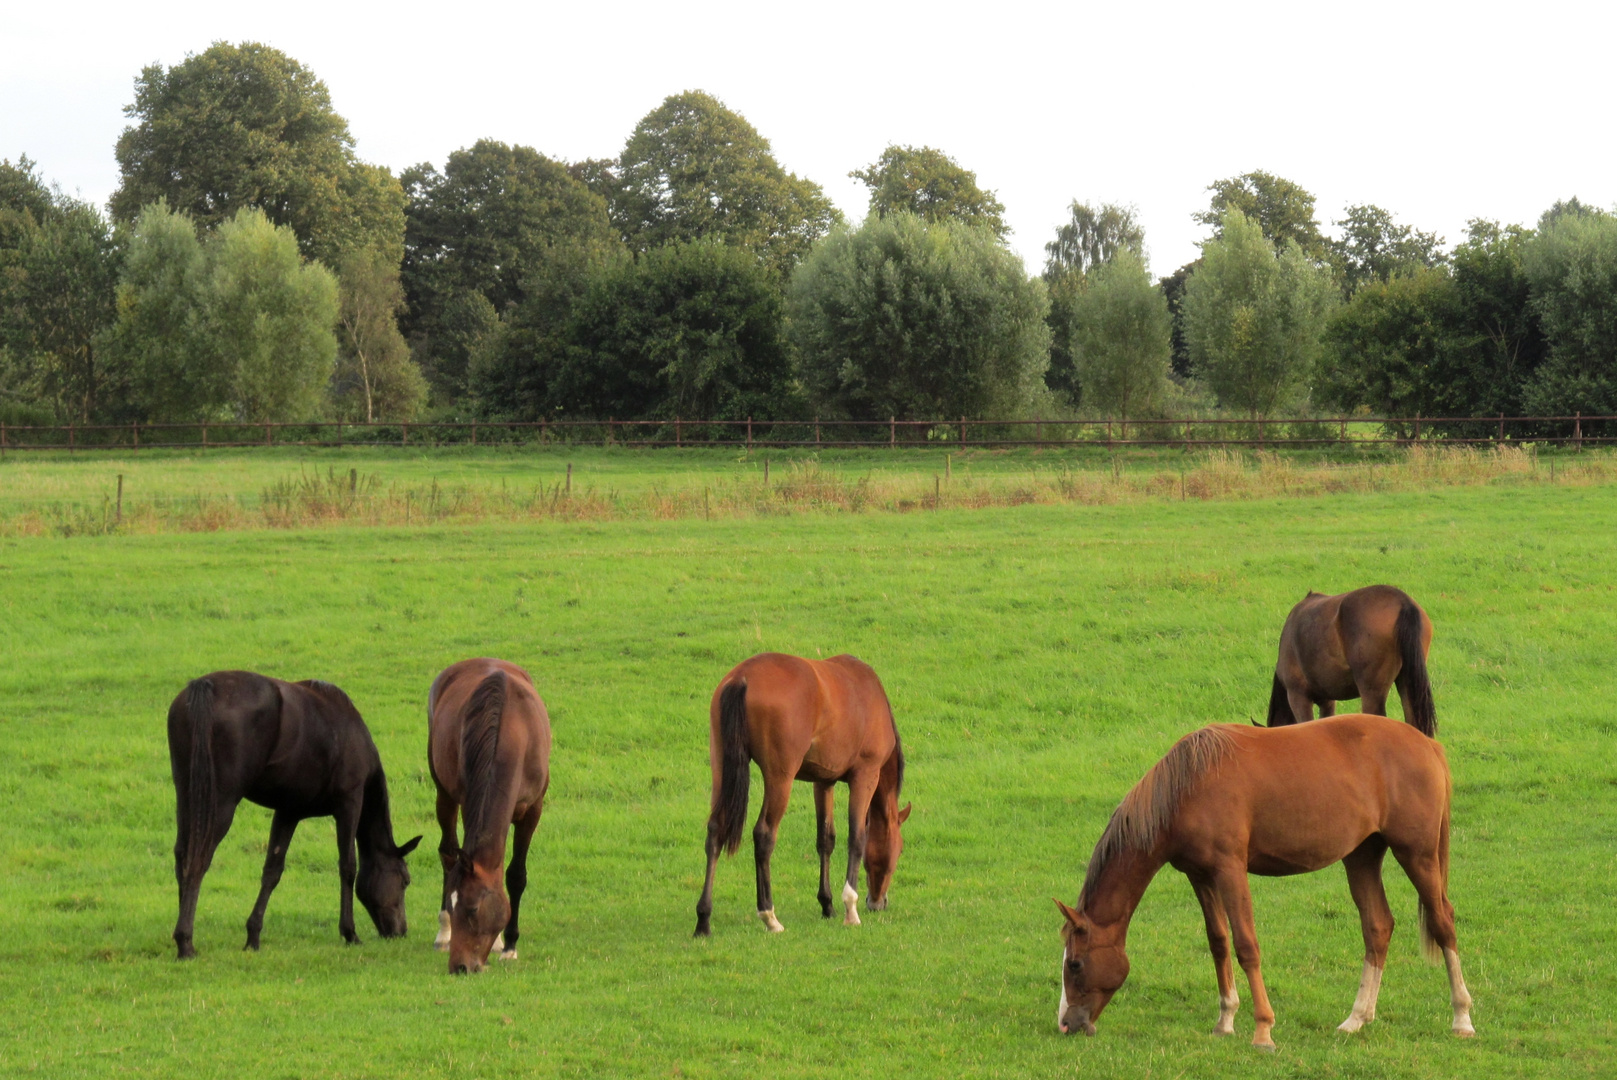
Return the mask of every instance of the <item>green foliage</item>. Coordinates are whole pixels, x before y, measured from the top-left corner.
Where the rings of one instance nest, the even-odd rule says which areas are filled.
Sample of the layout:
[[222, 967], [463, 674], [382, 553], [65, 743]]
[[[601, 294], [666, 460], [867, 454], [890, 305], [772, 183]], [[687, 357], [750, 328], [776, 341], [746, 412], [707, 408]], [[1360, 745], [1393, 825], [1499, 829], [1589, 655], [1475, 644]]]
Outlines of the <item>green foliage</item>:
[[1201, 266], [1200, 258], [1181, 267], [1172, 274], [1160, 279], [1159, 284], [1168, 306], [1172, 320], [1172, 351], [1171, 366], [1174, 374], [1183, 380], [1192, 376], [1189, 349], [1184, 333], [1183, 301], [1190, 276]]
[[466, 393], [471, 360], [499, 316], [524, 304], [534, 276], [550, 273], [556, 260], [573, 260], [572, 251], [602, 255], [617, 246], [604, 199], [570, 174], [568, 167], [528, 148], [485, 139], [450, 155], [442, 172], [425, 163], [403, 174], [409, 197], [403, 279], [408, 302], [406, 329], [439, 394], [452, 400]]
[[1238, 209], [1229, 209], [1223, 217], [1217, 238], [1204, 242], [1201, 267], [1189, 278], [1183, 303], [1185, 334], [1195, 375], [1209, 386], [1223, 406], [1257, 418], [1303, 403], [1314, 372], [1325, 322], [1335, 301], [1335, 289], [1327, 270], [1315, 263], [1296, 242], [1288, 242], [1277, 252], [1258, 221], [1249, 219]]
[[1047, 255], [1044, 276], [1047, 284], [1071, 273], [1085, 274], [1110, 260], [1118, 251], [1127, 250], [1144, 257], [1144, 233], [1133, 208], [1107, 203], [1097, 208], [1074, 200], [1069, 207], [1069, 220], [1057, 229], [1056, 239], [1044, 245]]
[[1004, 207], [993, 192], [979, 188], [975, 172], [964, 168], [944, 152], [930, 147], [888, 146], [874, 164], [849, 173], [850, 177], [861, 180], [870, 189], [869, 214], [878, 218], [897, 213], [909, 213], [930, 222], [951, 221], [987, 228], [1000, 240], [1011, 232], [1003, 219]]
[[1291, 181], [1260, 170], [1214, 182], [1206, 189], [1213, 192], [1209, 209], [1194, 215], [1195, 220], [1214, 229], [1214, 239], [1221, 238], [1227, 212], [1234, 209], [1258, 225], [1264, 235], [1277, 249], [1289, 242], [1294, 243], [1310, 258], [1322, 260], [1327, 256], [1328, 244], [1315, 217], [1315, 200], [1313, 195]]
[[1531, 285], [1522, 256], [1534, 233], [1519, 226], [1502, 227], [1492, 222], [1474, 220], [1469, 223], [1467, 240], [1456, 247], [1451, 257], [1452, 275], [1463, 321], [1458, 330], [1471, 357], [1465, 362], [1466, 378], [1474, 389], [1468, 396], [1471, 416], [1498, 413], [1519, 415], [1524, 411], [1523, 394], [1546, 356], [1547, 346], [1531, 297]]
[[218, 226], [246, 208], [261, 210], [274, 224], [292, 227], [305, 255], [335, 266], [346, 249], [369, 246], [396, 253], [402, 238], [404, 197], [398, 182], [385, 170], [357, 162], [346, 120], [334, 110], [328, 89], [311, 71], [276, 49], [257, 43], [234, 45], [221, 42], [169, 69], [157, 64], [146, 67], [136, 82], [135, 101], [124, 110], [135, 123], [125, 129], [116, 146], [122, 182], [110, 201], [115, 219], [131, 222], [144, 206], [162, 199], [206, 228]]
[[339, 267], [338, 363], [333, 387], [336, 406], [341, 414], [370, 422], [414, 419], [427, 397], [427, 385], [399, 329], [397, 317], [405, 302], [396, 261], [387, 253], [374, 248], [348, 252]]
[[1532, 288], [1532, 301], [1549, 345], [1548, 357], [1535, 376], [1526, 396], [1528, 408], [1539, 414], [1617, 413], [1617, 216], [1579, 206], [1568, 208], [1558, 204], [1542, 221], [1536, 238], [1523, 249], [1523, 264]]
[[47, 188], [33, 170], [33, 163], [24, 158], [16, 165], [0, 160], [0, 400], [46, 407], [57, 419], [83, 422], [101, 417], [116, 405], [117, 389], [110, 386], [100, 344], [114, 317], [113, 287], [118, 271], [118, 253], [109, 224], [95, 208]]
[[1356, 205], [1348, 207], [1345, 218], [1333, 222], [1344, 231], [1341, 239], [1329, 241], [1330, 256], [1342, 277], [1345, 295], [1351, 297], [1358, 288], [1369, 281], [1387, 281], [1394, 275], [1442, 265], [1445, 261], [1441, 248], [1443, 240], [1434, 234], [1421, 232], [1410, 226], [1396, 223], [1391, 213], [1375, 205]]
[[715, 238], [750, 251], [763, 262], [777, 281], [784, 282], [809, 249], [841, 216], [817, 184], [785, 171], [776, 161], [768, 142], [746, 119], [703, 91], [689, 91], [671, 96], [638, 123], [622, 151], [615, 176], [602, 176], [599, 170], [587, 170], [594, 186], [615, 192], [611, 216], [626, 242], [639, 253], [665, 244]]
[[1321, 403], [1349, 410], [1363, 405], [1380, 416], [1472, 415], [1474, 387], [1470, 385], [1456, 332], [1463, 318], [1460, 295], [1451, 277], [1441, 269], [1422, 269], [1382, 281], [1373, 279], [1360, 286], [1351, 301], [1334, 312], [1325, 332], [1326, 350], [1316, 394]]
[[1073, 349], [1073, 340], [1078, 328], [1077, 310], [1088, 284], [1085, 274], [1067, 273], [1047, 280], [1048, 308], [1045, 321], [1050, 332], [1049, 363], [1044, 376], [1045, 386], [1066, 403], [1076, 408], [1082, 402], [1082, 388]]
[[1152, 283], [1140, 254], [1125, 246], [1089, 273], [1087, 286], [1076, 298], [1072, 352], [1085, 407], [1095, 412], [1124, 419], [1151, 413], [1167, 384], [1171, 342], [1171, 320], [1163, 293]]
[[987, 416], [1018, 416], [1038, 401], [1049, 356], [1048, 299], [1042, 281], [1029, 280], [1019, 259], [1000, 244], [992, 228], [948, 222], [929, 222], [905, 211], [883, 217], [870, 216], [857, 230], [836, 232], [816, 248], [792, 280], [788, 325], [797, 350], [799, 374], [814, 406], [828, 414], [855, 418]]

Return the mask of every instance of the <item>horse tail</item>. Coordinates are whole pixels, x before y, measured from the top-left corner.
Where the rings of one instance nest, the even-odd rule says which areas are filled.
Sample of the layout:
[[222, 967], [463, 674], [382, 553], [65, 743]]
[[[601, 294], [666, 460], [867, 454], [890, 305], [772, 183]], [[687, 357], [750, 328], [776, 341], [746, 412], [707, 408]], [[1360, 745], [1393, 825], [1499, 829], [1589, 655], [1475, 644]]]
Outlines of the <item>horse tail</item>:
[[[1446, 774], [1445, 799], [1441, 817], [1438, 844], [1439, 880], [1441, 895], [1446, 899], [1450, 859], [1450, 803], [1452, 799], [1452, 779]], [[1441, 949], [1432, 933], [1429, 925], [1432, 914], [1423, 901], [1419, 905], [1420, 944], [1423, 957], [1434, 964], [1442, 959]]]
[[719, 719], [720, 765], [718, 789], [715, 794], [713, 815], [721, 845], [728, 854], [735, 855], [741, 842], [748, 803], [750, 780], [750, 758], [745, 739], [747, 682], [743, 677], [724, 685], [719, 698]]
[[1436, 721], [1435, 710], [1422, 642], [1422, 613], [1414, 602], [1406, 597], [1396, 621], [1396, 636], [1402, 667], [1396, 682], [1406, 707], [1405, 721], [1427, 736], [1436, 738]]
[[1268, 709], [1267, 726], [1274, 727], [1294, 724], [1296, 719], [1291, 710], [1288, 696], [1277, 670], [1274, 675], [1270, 701]]
[[188, 772], [188, 828], [184, 846], [183, 863], [189, 873], [199, 875], [205, 871], [210, 851], [210, 838], [215, 812], [215, 786], [214, 763], [211, 744], [215, 696], [215, 688], [211, 679], [201, 678], [191, 681], [186, 690], [186, 709], [189, 721], [190, 749]]

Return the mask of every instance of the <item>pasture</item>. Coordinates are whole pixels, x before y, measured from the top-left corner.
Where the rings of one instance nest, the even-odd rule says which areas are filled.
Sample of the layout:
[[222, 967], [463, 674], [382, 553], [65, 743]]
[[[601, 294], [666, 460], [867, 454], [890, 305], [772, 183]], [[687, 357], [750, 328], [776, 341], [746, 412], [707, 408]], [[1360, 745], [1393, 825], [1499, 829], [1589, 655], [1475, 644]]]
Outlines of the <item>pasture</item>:
[[[1617, 486], [1504, 484], [1219, 501], [1076, 502], [933, 512], [618, 520], [443, 521], [428, 525], [0, 539], [0, 793], [0, 1072], [8, 1076], [293, 1077], [713, 1076], [1488, 1077], [1603, 1075], [1617, 1046], [1617, 920], [1608, 904], [1614, 866], [1611, 643], [1617, 627]], [[1129, 937], [1132, 973], [1089, 1039], [1056, 1034], [1060, 918], [1049, 898], [1075, 899], [1090, 850], [1117, 801], [1178, 736], [1204, 723], [1263, 717], [1281, 620], [1309, 587], [1332, 592], [1382, 580], [1407, 588], [1437, 625], [1429, 667], [1455, 784], [1452, 895], [1479, 1038], [1452, 1039], [1444, 973], [1419, 960], [1413, 890], [1389, 859], [1387, 889], [1398, 920], [1376, 1022], [1354, 1037], [1334, 1030], [1353, 1004], [1363, 946], [1342, 870], [1252, 884], [1279, 1052], [1255, 1052], [1247, 987], [1233, 1040], [1210, 1037], [1217, 997], [1199, 912], [1184, 878], [1168, 868], [1148, 890]], [[428, 836], [412, 860], [408, 938], [382, 942], [362, 913], [358, 948], [339, 941], [334, 833], [329, 818], [300, 827], [255, 954], [241, 952], [270, 815], [244, 803], [203, 887], [193, 963], [174, 961], [173, 803], [162, 717], [188, 678], [226, 666], [335, 681], [358, 703], [389, 769], [397, 837]], [[780, 936], [758, 926], [749, 849], [719, 865], [711, 940], [692, 940], [708, 794], [706, 703], [717, 680], [738, 660], [768, 648], [812, 656], [849, 651], [872, 663], [887, 685], [910, 764], [904, 797], [915, 805], [887, 909], [854, 930], [819, 917], [811, 790], [797, 784], [773, 863]], [[475, 654], [506, 657], [530, 669], [554, 720], [552, 793], [531, 854], [520, 960], [456, 979], [431, 947], [440, 882], [425, 745], [425, 689], [445, 663]], [[701, 471], [666, 456], [654, 468]]]

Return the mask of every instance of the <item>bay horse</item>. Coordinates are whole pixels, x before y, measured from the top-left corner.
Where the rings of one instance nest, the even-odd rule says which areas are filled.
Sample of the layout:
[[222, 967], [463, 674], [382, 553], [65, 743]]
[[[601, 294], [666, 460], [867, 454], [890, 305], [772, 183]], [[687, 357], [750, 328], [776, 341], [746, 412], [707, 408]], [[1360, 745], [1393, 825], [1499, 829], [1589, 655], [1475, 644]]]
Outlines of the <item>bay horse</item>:
[[897, 807], [904, 776], [904, 755], [887, 696], [876, 674], [866, 663], [846, 654], [818, 660], [765, 652], [736, 665], [720, 682], [710, 702], [711, 812], [707, 823], [705, 884], [697, 906], [696, 936], [709, 936], [714, 873], [721, 848], [733, 855], [739, 847], [748, 804], [751, 762], [757, 761], [764, 780], [763, 806], [753, 830], [758, 916], [771, 933], [784, 930], [773, 909], [770, 861], [794, 779], [814, 782], [822, 917], [832, 916], [830, 861], [834, 849], [833, 784], [844, 781], [849, 788], [847, 876], [841, 892], [845, 925], [858, 926], [858, 879], [861, 860], [865, 864], [869, 910], [885, 910], [892, 876], [902, 849], [901, 825], [909, 818], [911, 806]]
[[339, 932], [347, 943], [358, 944], [352, 905], [355, 891], [382, 938], [403, 936], [407, 929], [403, 898], [410, 879], [405, 859], [422, 839], [419, 835], [400, 847], [394, 843], [386, 779], [376, 748], [360, 714], [346, 694], [332, 684], [314, 680], [292, 683], [244, 671], [219, 671], [192, 681], [170, 705], [167, 722], [172, 776], [176, 792], [177, 839], [174, 850], [180, 909], [173, 935], [180, 959], [194, 958], [194, 920], [202, 880], [242, 798], [274, 811], [259, 895], [248, 921], [246, 948], [257, 951], [269, 896], [282, 876], [287, 850], [298, 823], [308, 817], [335, 817], [341, 887]]
[[1283, 627], [1267, 719], [1270, 727], [1311, 720], [1316, 703], [1323, 718], [1334, 714], [1337, 700], [1360, 698], [1361, 712], [1385, 716], [1388, 690], [1396, 683], [1406, 722], [1430, 737], [1436, 734], [1436, 717], [1426, 663], [1433, 632], [1431, 620], [1407, 593], [1391, 586], [1376, 585], [1333, 596], [1311, 592], [1290, 611]]
[[[429, 768], [437, 789], [436, 814], [442, 835], [438, 851], [445, 876], [435, 948], [449, 953], [449, 971], [458, 975], [482, 970], [491, 951], [510, 961], [518, 957], [520, 903], [527, 884], [526, 862], [530, 843], [539, 823], [549, 780], [551, 730], [548, 714], [526, 670], [502, 660], [481, 658], [455, 663], [439, 674], [429, 689]], [[515, 842], [508, 869], [505, 864], [508, 829], [514, 825]], [[456, 843], [457, 815], [464, 819], [464, 843]]]
[[1202, 909], [1221, 1000], [1216, 1035], [1232, 1035], [1238, 1002], [1230, 960], [1229, 934], [1252, 991], [1255, 1026], [1253, 1045], [1273, 1050], [1274, 1015], [1262, 980], [1247, 874], [1278, 876], [1316, 871], [1341, 860], [1361, 921], [1365, 959], [1358, 996], [1340, 1030], [1353, 1033], [1372, 1020], [1394, 922], [1380, 877], [1384, 854], [1390, 849], [1418, 893], [1422, 950], [1432, 960], [1440, 954], [1447, 967], [1455, 1036], [1472, 1036], [1471, 1004], [1456, 948], [1453, 908], [1448, 898], [1451, 781], [1442, 745], [1404, 724], [1369, 714], [1351, 714], [1295, 726], [1268, 728], [1223, 724], [1202, 728], [1181, 739], [1122, 800], [1095, 847], [1076, 909], [1055, 901], [1063, 916], [1062, 995], [1057, 1015], [1059, 1031], [1095, 1033], [1094, 1023], [1127, 976], [1126, 938], [1132, 914], [1151, 880], [1166, 863], [1188, 876]]

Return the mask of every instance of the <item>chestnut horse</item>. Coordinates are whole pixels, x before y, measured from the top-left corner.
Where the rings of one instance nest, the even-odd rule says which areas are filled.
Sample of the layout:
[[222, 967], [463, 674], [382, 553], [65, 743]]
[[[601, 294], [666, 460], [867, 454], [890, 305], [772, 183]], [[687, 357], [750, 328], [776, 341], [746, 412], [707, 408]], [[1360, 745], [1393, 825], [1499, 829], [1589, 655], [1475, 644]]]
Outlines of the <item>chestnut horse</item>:
[[193, 929], [200, 886], [217, 847], [230, 828], [236, 808], [244, 798], [274, 811], [260, 891], [247, 924], [246, 949], [257, 950], [269, 897], [282, 876], [287, 850], [298, 824], [307, 817], [335, 817], [341, 888], [339, 929], [346, 942], [358, 944], [352, 905], [355, 890], [382, 938], [406, 934], [404, 891], [410, 880], [405, 859], [421, 840], [419, 835], [402, 846], [394, 844], [386, 780], [376, 747], [356, 707], [338, 687], [315, 680], [291, 683], [244, 671], [219, 671], [192, 681], [169, 706], [167, 729], [176, 799], [177, 838], [174, 850], [180, 912], [173, 934], [181, 960], [195, 956]]
[[1376, 585], [1331, 597], [1311, 591], [1288, 615], [1282, 631], [1268, 714], [1269, 727], [1311, 720], [1316, 703], [1322, 717], [1333, 716], [1337, 700], [1360, 698], [1363, 713], [1386, 715], [1387, 691], [1396, 683], [1406, 722], [1430, 737], [1436, 734], [1436, 718], [1426, 664], [1433, 631], [1429, 617], [1405, 592], [1390, 586]]
[[1202, 908], [1221, 1001], [1215, 1035], [1233, 1035], [1237, 1003], [1227, 934], [1233, 930], [1236, 957], [1246, 973], [1254, 1002], [1254, 1045], [1271, 1049], [1274, 1015], [1262, 979], [1247, 874], [1278, 876], [1315, 871], [1342, 860], [1361, 922], [1366, 957], [1357, 999], [1340, 1029], [1353, 1033], [1375, 1018], [1376, 1001], [1394, 922], [1380, 877], [1383, 858], [1389, 847], [1418, 892], [1423, 953], [1446, 961], [1455, 1035], [1472, 1036], [1471, 1005], [1456, 948], [1454, 910], [1448, 898], [1451, 781], [1443, 748], [1410, 727], [1377, 715], [1353, 714], [1274, 729], [1224, 724], [1205, 727], [1182, 738], [1121, 801], [1094, 850], [1076, 910], [1056, 901], [1065, 919], [1059, 1030], [1094, 1032], [1094, 1023], [1130, 971], [1125, 946], [1130, 920], [1146, 887], [1165, 863], [1187, 875]]
[[[527, 673], [518, 666], [496, 659], [470, 659], [450, 666], [435, 679], [429, 691], [429, 767], [437, 789], [436, 814], [442, 832], [439, 853], [445, 876], [436, 948], [448, 951], [451, 974], [481, 971], [491, 950], [498, 949], [503, 959], [517, 959], [520, 902], [527, 883], [526, 861], [530, 843], [539, 823], [548, 782], [551, 733], [548, 714]], [[515, 843], [508, 869], [505, 862], [508, 827], [515, 825]], [[464, 817], [464, 843], [456, 844], [457, 813]]]
[[847, 925], [858, 925], [858, 877], [861, 860], [866, 868], [869, 910], [885, 910], [892, 875], [902, 849], [901, 825], [909, 818], [910, 806], [898, 807], [904, 776], [904, 755], [886, 694], [873, 669], [853, 656], [841, 655], [819, 661], [767, 652], [748, 659], [729, 672], [716, 688], [710, 707], [711, 808], [706, 839], [707, 871], [697, 910], [696, 936], [709, 936], [714, 872], [721, 847], [733, 855], [739, 846], [747, 808], [751, 761], [757, 761], [764, 780], [763, 806], [753, 832], [759, 918], [772, 933], [785, 929], [775, 915], [769, 864], [794, 779], [813, 781], [821, 877], [819, 895], [823, 918], [832, 916], [830, 861], [834, 849], [833, 784], [845, 781], [849, 790], [849, 836], [847, 874], [841, 894]]

